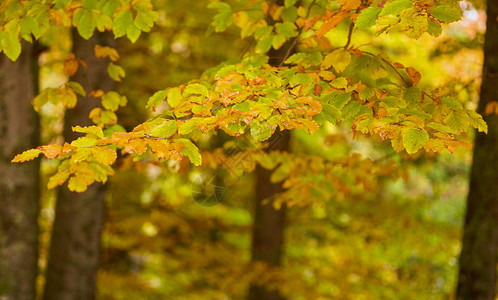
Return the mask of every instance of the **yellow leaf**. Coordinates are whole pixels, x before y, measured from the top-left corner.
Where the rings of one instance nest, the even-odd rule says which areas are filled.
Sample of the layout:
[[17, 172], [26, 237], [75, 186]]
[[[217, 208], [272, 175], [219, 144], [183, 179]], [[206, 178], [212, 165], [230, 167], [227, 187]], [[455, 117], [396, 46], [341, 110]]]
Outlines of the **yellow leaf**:
[[106, 147], [91, 147], [91, 152], [94, 158], [99, 162], [105, 165], [111, 165], [116, 161], [117, 155], [116, 151], [108, 148]]
[[22, 152], [24, 153], [19, 154], [14, 157], [11, 162], [23, 162], [31, 160], [38, 157], [41, 152], [42, 154], [42, 151], [38, 149], [31, 149], [29, 150]]
[[72, 127], [72, 129], [73, 132], [83, 133], [92, 134], [100, 138], [103, 138], [104, 136], [102, 129], [103, 128], [101, 128], [97, 126], [88, 126], [84, 127], [78, 126]]
[[338, 49], [326, 55], [322, 63], [322, 67], [325, 69], [329, 69], [332, 66], [338, 73], [342, 73], [347, 66], [351, 63], [351, 54], [346, 50], [342, 49]]
[[52, 176], [50, 178], [48, 182], [47, 187], [48, 189], [52, 189], [63, 184], [69, 177], [71, 173], [70, 172], [69, 170], [63, 170], [65, 171], [58, 172]]
[[113, 48], [105, 46], [95, 45], [94, 49], [95, 53], [95, 56], [98, 58], [104, 58], [109, 57], [111, 61], [115, 62], [116, 61], [120, 58], [118, 52]]

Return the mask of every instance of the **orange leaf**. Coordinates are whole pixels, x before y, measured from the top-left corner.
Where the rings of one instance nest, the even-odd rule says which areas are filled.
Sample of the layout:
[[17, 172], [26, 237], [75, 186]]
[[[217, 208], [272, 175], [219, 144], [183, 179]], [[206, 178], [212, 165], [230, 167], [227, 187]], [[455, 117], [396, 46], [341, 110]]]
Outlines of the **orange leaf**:
[[162, 141], [160, 140], [148, 139], [147, 142], [150, 147], [152, 152], [159, 158], [162, 159], [166, 159], [170, 157], [171, 150], [170, 150], [169, 146]]
[[317, 31], [316, 34], [319, 38], [334, 28], [339, 24], [349, 15], [349, 11], [339, 11], [330, 18], [323, 23]]
[[343, 10], [350, 10], [358, 8], [361, 4], [361, 0], [340, 0], [338, 1], [341, 6]]
[[103, 94], [104, 96], [104, 91], [100, 89], [96, 90], [94, 90], [89, 93], [88, 95], [89, 97], [100, 98]]
[[44, 154], [47, 158], [54, 158], [58, 156], [59, 155], [63, 154], [62, 152], [63, 146], [56, 144], [50, 144], [52, 145], [42, 146], [41, 146], [36, 149], [42, 150]]
[[68, 76], [72, 76], [77, 72], [79, 64], [78, 60], [76, 59], [74, 54], [72, 52], [65, 57], [64, 62], [63, 73]]
[[406, 70], [413, 84], [413, 86], [416, 86], [419, 82], [421, 78], [421, 74], [418, 71], [411, 67], [407, 67]]
[[143, 140], [139, 139], [136, 139], [129, 141], [126, 143], [124, 148], [126, 152], [131, 153], [135, 153], [139, 155], [140, 155], [146, 152], [147, 148], [147, 145]]
[[488, 103], [487, 104], [485, 108], [485, 115], [496, 114], [498, 114], [498, 102], [496, 101], [492, 101]]

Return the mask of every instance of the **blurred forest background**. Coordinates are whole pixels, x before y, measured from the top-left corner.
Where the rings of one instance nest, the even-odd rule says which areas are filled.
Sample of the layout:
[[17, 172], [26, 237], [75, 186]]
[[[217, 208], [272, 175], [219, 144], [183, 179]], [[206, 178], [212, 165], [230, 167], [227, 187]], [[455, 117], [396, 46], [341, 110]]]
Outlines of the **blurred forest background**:
[[[204, 136], [199, 139], [198, 147], [205, 152], [224, 146], [226, 151], [235, 149], [223, 168], [193, 167], [187, 162], [140, 160], [122, 156], [115, 168], [117, 172], [104, 187], [98, 186], [78, 196], [77, 207], [56, 208], [57, 198], [72, 202], [69, 192], [45, 189], [49, 178], [58, 168], [56, 160], [41, 160], [39, 234], [40, 274], [35, 281], [40, 292], [49, 278], [64, 273], [66, 266], [50, 262], [48, 257], [63, 258], [50, 245], [51, 241], [60, 248], [73, 247], [78, 254], [69, 259], [83, 265], [87, 254], [98, 260], [96, 299], [106, 300], [139, 299], [245, 299], [250, 285], [255, 284], [277, 289], [285, 299], [450, 299], [454, 297], [472, 153], [472, 149], [460, 148], [453, 154], [446, 150], [436, 154], [420, 151], [414, 156], [396, 152], [378, 137], [353, 136], [349, 128], [329, 125], [312, 135], [299, 130], [293, 132], [290, 147], [296, 155], [314, 154], [327, 159], [344, 160], [346, 167], [336, 171], [347, 184], [321, 181], [310, 176], [300, 182], [295, 198], [283, 200], [286, 211], [280, 267], [270, 266], [251, 260], [253, 226], [269, 226], [255, 220], [256, 179], [253, 160], [237, 152], [241, 146], [228, 135]], [[153, 115], [145, 108], [148, 98], [157, 90], [179, 85], [201, 76], [203, 72], [225, 61], [238, 60], [250, 45], [234, 27], [223, 33], [214, 33], [210, 24], [216, 11], [206, 9], [206, 1], [186, 0], [154, 0], [153, 4], [159, 15], [157, 24], [150, 33], [144, 34], [133, 44], [124, 39], [110, 41], [102, 33], [85, 42], [68, 28], [54, 28], [38, 42], [40, 88], [55, 87], [65, 82], [64, 62], [77, 44], [93, 50], [91, 43], [107, 43], [118, 50], [126, 77], [114, 87], [128, 99], [128, 105], [116, 111], [121, 125], [128, 130]], [[465, 107], [475, 109], [478, 101], [483, 58], [485, 15], [483, 3], [462, 1], [463, 19], [445, 27], [441, 36], [434, 38], [426, 34], [416, 41], [394, 31], [387, 35], [374, 36], [366, 32], [356, 32], [352, 42], [366, 51], [387, 53], [392, 60], [417, 69], [423, 76], [418, 87], [456, 90]], [[40, 109], [41, 144], [62, 143], [65, 134], [64, 107], [48, 103]], [[82, 240], [70, 242], [52, 237], [52, 229], [63, 231], [73, 219], [100, 243], [100, 254], [84, 252], [88, 245]], [[342, 24], [333, 30], [331, 43], [338, 46], [346, 44], [349, 26]], [[313, 163], [302, 158], [301, 169], [276, 172], [274, 177], [313, 168]], [[355, 157], [371, 158], [371, 166], [356, 163]], [[63, 289], [64, 278], [59, 285], [45, 288], [55, 291]], [[89, 287], [77, 280], [81, 292]], [[102, 196], [103, 207], [98, 206], [98, 198]], [[93, 282], [90, 275], [80, 280]], [[331, 193], [330, 184], [339, 190]], [[87, 215], [76, 216], [79, 209]], [[474, 140], [469, 130], [468, 141]], [[270, 234], [273, 228], [264, 227]]]

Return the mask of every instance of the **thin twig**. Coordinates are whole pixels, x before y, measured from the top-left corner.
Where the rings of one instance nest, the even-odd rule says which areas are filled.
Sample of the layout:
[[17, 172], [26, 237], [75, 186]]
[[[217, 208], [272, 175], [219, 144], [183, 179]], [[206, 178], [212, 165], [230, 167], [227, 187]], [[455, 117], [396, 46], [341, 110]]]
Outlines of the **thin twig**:
[[348, 35], [347, 42], [344, 47], [344, 49], [348, 50], [346, 49], [349, 47], [351, 40], [354, 27], [355, 23], [353, 22], [351, 22], [349, 29]]
[[395, 71], [396, 73], [407, 86], [409, 86], [411, 83], [406, 80], [402, 75], [390, 62], [383, 58], [375, 55], [375, 54], [369, 52], [363, 51], [362, 52], [369, 55], [370, 55], [374, 57], [378, 57]]
[[[294, 39], [290, 47], [288, 48], [284, 57], [278, 66], [279, 67], [281, 67], [290, 55], [291, 52], [296, 45], [299, 37], [302, 33], [304, 28], [304, 24], [303, 27], [301, 27], [298, 33]], [[316, 1], [317, 0], [313, 0], [310, 5], [306, 16], [305, 19], [308, 19], [309, 16], [312, 8]]]

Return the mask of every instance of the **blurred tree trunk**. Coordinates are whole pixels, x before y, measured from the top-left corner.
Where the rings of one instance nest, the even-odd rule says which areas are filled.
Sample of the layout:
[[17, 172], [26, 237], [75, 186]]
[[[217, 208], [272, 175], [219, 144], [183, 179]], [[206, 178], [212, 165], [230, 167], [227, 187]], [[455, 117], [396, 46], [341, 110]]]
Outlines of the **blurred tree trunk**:
[[[498, 245], [498, 116], [494, 114], [483, 117], [488, 125], [489, 134], [477, 133], [475, 142], [465, 223], [459, 266], [459, 276], [457, 290], [457, 300], [494, 300], [496, 291], [497, 279], [496, 271], [497, 267]], [[482, 82], [478, 112], [484, 115], [487, 104], [498, 99], [498, 0], [488, 0], [487, 5], [487, 27], [485, 36], [484, 55], [484, 62], [482, 76]]]
[[[281, 257], [284, 240], [284, 234], [286, 215], [286, 207], [284, 203], [279, 210], [274, 208], [271, 201], [264, 203], [264, 200], [272, 199], [275, 195], [284, 191], [280, 183], [271, 183], [270, 179], [272, 172], [257, 165], [256, 172], [256, 188], [254, 218], [252, 237], [252, 262], [264, 262], [268, 267], [279, 267], [281, 264]], [[278, 291], [264, 286], [254, 284], [250, 286], [249, 295], [249, 300], [279, 300], [283, 298]], [[273, 135], [270, 139], [270, 143], [275, 145], [271, 150], [289, 151], [290, 134], [288, 130]]]
[[38, 116], [30, 104], [38, 89], [38, 65], [37, 54], [34, 47], [28, 43], [23, 43], [21, 55], [16, 62], [10, 61], [4, 54], [0, 54], [0, 201], [0, 300], [34, 300], [36, 293], [36, 279], [38, 271], [38, 234], [39, 230], [37, 221], [39, 208], [39, 160], [14, 165], [10, 162], [15, 155], [31, 148], [35, 148], [39, 143], [39, 121]]
[[[271, 183], [270, 178], [273, 170], [267, 170], [258, 165], [255, 172], [256, 176], [256, 184], [253, 231], [252, 232], [252, 262], [263, 262], [269, 267], [280, 267], [282, 250], [284, 242], [284, 234], [286, 215], [286, 207], [285, 203], [278, 210], [273, 207], [272, 201], [265, 202], [265, 200], [271, 200], [278, 194], [284, 191], [280, 183]], [[284, 299], [280, 294], [278, 290], [256, 284], [252, 284], [249, 289], [248, 300], [279, 300]], [[268, 141], [269, 145], [269, 150], [279, 150], [285, 152], [289, 152], [290, 148], [290, 131], [276, 131]], [[289, 41], [283, 47], [278, 50], [271, 50], [268, 54], [270, 58], [269, 63], [274, 66], [278, 66], [285, 57], [288, 51], [292, 51], [292, 45]]]
[[[96, 289], [96, 276], [98, 268], [104, 212], [105, 189], [103, 185], [95, 183], [82, 193], [71, 192], [65, 187], [59, 188], [56, 206], [56, 212], [46, 273], [46, 283], [44, 295], [45, 300], [77, 300], [95, 299]], [[115, 83], [107, 74], [107, 66], [109, 61], [102, 59], [97, 59], [94, 54], [94, 48], [96, 44], [114, 47], [115, 41], [110, 33], [97, 33], [88, 40], [82, 39], [77, 32], [73, 32], [73, 51], [78, 59], [82, 59], [86, 63], [87, 68], [80, 66], [72, 80], [79, 82], [87, 92], [98, 89], [108, 91], [114, 89]], [[79, 97], [76, 108], [65, 111], [64, 140], [69, 141], [73, 140], [82, 135], [71, 132], [71, 127], [76, 125], [85, 126], [93, 125], [88, 117], [91, 110], [100, 103], [97, 99]]]

